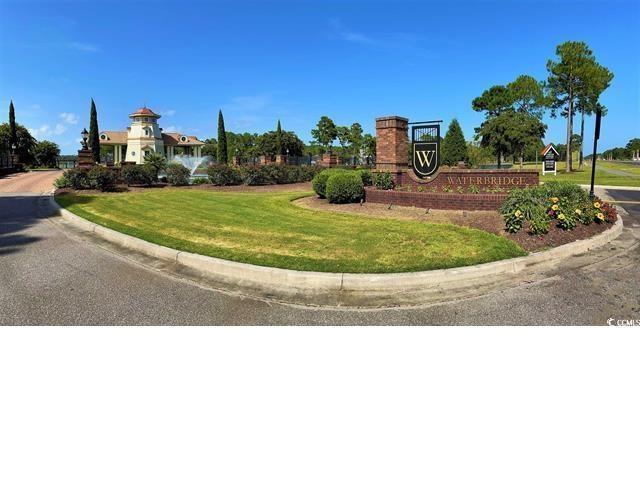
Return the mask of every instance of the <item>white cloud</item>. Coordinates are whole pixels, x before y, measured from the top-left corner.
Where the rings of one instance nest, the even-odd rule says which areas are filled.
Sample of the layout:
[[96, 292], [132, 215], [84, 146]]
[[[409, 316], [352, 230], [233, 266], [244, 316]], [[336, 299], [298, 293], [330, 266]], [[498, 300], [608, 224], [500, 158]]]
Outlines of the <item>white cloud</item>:
[[67, 47], [73, 49], [84, 52], [88, 52], [93, 53], [101, 51], [98, 47], [92, 44], [77, 42], [71, 42], [66, 44]]
[[78, 123], [78, 118], [77, 114], [64, 112], [59, 115], [59, 116], [63, 121], [65, 123], [69, 124], [74, 125]]
[[45, 124], [38, 128], [30, 128], [28, 129], [32, 136], [39, 138], [50, 134], [51, 132], [51, 127], [47, 124]]
[[181, 133], [182, 128], [181, 126], [169, 125], [171, 126], [163, 127], [163, 132], [172, 133]]
[[53, 129], [49, 124], [45, 124], [37, 128], [30, 128], [28, 129], [32, 136], [38, 139], [42, 139], [54, 135], [61, 135], [68, 130], [65, 125], [58, 123]]
[[171, 109], [164, 111], [160, 112], [160, 114], [166, 117], [169, 117], [175, 115], [176, 111], [172, 109]]

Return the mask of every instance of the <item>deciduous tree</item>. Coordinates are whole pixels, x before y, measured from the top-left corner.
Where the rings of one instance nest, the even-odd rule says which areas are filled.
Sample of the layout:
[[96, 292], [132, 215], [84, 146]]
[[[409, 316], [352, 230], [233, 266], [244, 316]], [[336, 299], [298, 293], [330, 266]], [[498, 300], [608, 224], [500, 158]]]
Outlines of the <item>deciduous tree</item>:
[[337, 137], [337, 128], [333, 120], [326, 116], [322, 116], [317, 124], [317, 127], [311, 131], [312, 137], [322, 146], [324, 151], [331, 151], [331, 147], [334, 141]]
[[60, 148], [56, 143], [46, 140], [41, 141], [37, 142], [34, 148], [34, 155], [36, 162], [39, 166], [52, 167], [56, 167], [58, 158], [60, 154]]
[[[15, 137], [16, 153], [19, 157], [20, 162], [28, 165], [34, 162], [34, 155], [33, 153], [36, 141], [30, 133], [27, 128], [19, 124], [15, 124]], [[0, 125], [0, 147], [4, 148], [6, 145], [10, 150], [12, 145], [11, 138], [11, 127], [9, 123], [4, 123]]]

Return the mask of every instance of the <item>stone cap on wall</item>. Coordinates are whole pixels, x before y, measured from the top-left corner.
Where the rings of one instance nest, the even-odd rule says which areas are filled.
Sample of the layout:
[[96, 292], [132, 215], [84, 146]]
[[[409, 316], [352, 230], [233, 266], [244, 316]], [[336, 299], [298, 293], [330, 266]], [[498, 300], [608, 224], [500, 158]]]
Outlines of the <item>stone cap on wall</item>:
[[406, 122], [410, 121], [409, 120], [409, 119], [404, 117], [391, 115], [393, 116], [384, 116], [375, 118], [376, 123], [377, 122], [379, 121], [392, 120], [398, 120]]

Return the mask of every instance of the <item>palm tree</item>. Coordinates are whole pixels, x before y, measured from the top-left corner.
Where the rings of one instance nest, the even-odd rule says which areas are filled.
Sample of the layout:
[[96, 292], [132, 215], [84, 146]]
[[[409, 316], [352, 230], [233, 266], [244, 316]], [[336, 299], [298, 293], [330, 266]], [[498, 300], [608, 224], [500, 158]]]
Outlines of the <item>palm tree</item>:
[[165, 156], [156, 152], [154, 152], [149, 154], [144, 157], [144, 163], [151, 166], [155, 170], [156, 181], [160, 171], [162, 171], [166, 169], [168, 163]]

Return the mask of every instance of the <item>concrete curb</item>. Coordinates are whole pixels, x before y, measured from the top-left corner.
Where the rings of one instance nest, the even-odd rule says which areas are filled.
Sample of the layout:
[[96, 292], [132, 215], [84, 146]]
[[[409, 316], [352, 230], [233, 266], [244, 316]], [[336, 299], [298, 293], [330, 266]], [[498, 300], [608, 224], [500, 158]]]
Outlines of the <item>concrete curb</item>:
[[154, 244], [95, 224], [78, 216], [59, 206], [52, 195], [51, 200], [63, 219], [75, 227], [123, 248], [174, 264], [179, 273], [183, 268], [191, 276], [203, 277], [224, 289], [240, 291], [245, 294], [299, 304], [333, 306], [378, 307], [420, 305], [444, 299], [443, 291], [448, 299], [468, 295], [470, 291], [475, 293], [488, 285], [504, 282], [505, 278], [524, 271], [538, 271], [554, 267], [564, 259], [581, 254], [610, 242], [620, 235], [624, 226], [620, 216], [611, 228], [591, 238], [577, 241], [542, 252], [533, 253], [528, 256], [471, 266], [411, 273], [375, 274], [330, 273], [299, 271], [252, 265], [185, 252]]

